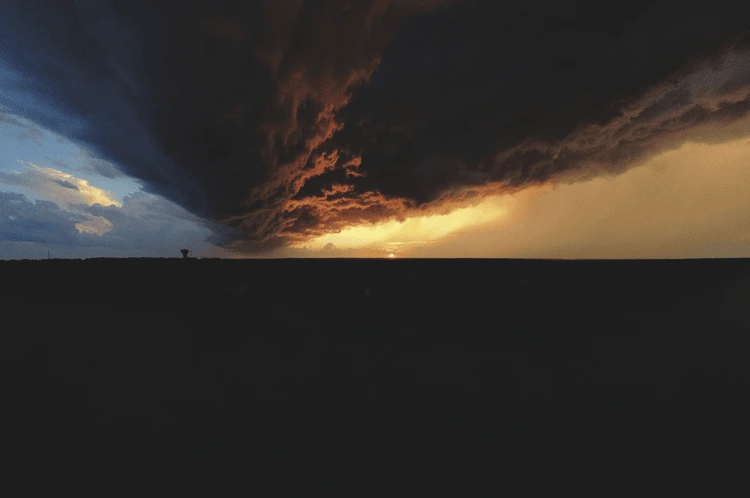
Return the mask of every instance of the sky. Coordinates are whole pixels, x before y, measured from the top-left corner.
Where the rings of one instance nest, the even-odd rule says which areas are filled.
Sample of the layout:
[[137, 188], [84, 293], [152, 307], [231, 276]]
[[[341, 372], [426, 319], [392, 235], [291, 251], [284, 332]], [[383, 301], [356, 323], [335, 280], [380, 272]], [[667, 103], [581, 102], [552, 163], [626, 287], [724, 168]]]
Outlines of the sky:
[[750, 5], [746, 2], [602, 2], [461, 0], [275, 0], [213, 1], [3, 0], [0, 21], [0, 259], [123, 257], [178, 257], [184, 247], [197, 257], [358, 257], [637, 258], [744, 257], [750, 250], [750, 79]]

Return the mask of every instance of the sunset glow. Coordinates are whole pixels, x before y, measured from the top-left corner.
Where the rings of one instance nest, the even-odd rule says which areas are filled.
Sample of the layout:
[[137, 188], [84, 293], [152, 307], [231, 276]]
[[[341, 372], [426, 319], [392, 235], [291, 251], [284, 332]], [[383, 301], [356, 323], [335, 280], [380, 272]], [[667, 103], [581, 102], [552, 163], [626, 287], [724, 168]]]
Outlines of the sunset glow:
[[609, 11], [576, 4], [445, 0], [227, 1], [189, 0], [177, 16], [169, 2], [153, 0], [153, 10], [130, 1], [125, 11], [91, 0], [97, 11], [50, 1], [41, 11], [20, 0], [10, 0], [0, 19], [0, 198], [0, 260], [52, 253], [74, 257], [168, 255], [186, 246], [196, 255], [241, 258], [650, 258], [743, 256], [748, 250], [747, 212], [748, 160], [745, 144], [750, 137], [750, 43], [745, 2], [712, 7], [676, 2], [674, 8], [629, 3], [616, 30]]
[[375, 248], [391, 251], [395, 255], [400, 251], [429, 243], [461, 231], [473, 231], [505, 219], [511, 214], [514, 201], [506, 196], [494, 196], [486, 199], [474, 206], [461, 208], [447, 214], [435, 214], [409, 217], [402, 222], [394, 220], [376, 224], [364, 224], [345, 229], [338, 233], [325, 235], [310, 241], [300, 243], [299, 247], [307, 247], [311, 249], [321, 249], [331, 244], [340, 249]]
[[750, 9], [749, 0], [604, 2], [545, 0], [0, 0], [0, 302], [4, 303], [4, 415], [10, 415], [12, 475], [22, 486], [120, 488], [132, 495], [143, 489], [235, 495], [271, 489], [286, 497], [321, 492], [385, 494], [404, 482], [427, 496], [450, 488], [455, 494], [548, 495], [567, 485], [632, 494], [647, 488], [703, 487], [720, 497], [744, 484], [737, 455], [750, 415], [740, 404], [750, 385]]

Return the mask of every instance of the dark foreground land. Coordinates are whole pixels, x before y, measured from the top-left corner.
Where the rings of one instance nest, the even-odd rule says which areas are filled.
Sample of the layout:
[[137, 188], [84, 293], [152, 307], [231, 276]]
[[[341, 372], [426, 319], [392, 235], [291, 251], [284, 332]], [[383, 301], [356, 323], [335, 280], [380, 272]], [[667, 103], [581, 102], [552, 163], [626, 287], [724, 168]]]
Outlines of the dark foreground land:
[[0, 261], [1, 348], [3, 372], [4, 451], [12, 458], [3, 470], [21, 481], [31, 496], [41, 487], [78, 494], [162, 496], [308, 496], [335, 491], [347, 496], [431, 496], [437, 490], [457, 496], [544, 496], [573, 493], [600, 496], [663, 496], [687, 490], [720, 497], [728, 487], [745, 495], [750, 415], [750, 260], [639, 261], [387, 260], [131, 260]]

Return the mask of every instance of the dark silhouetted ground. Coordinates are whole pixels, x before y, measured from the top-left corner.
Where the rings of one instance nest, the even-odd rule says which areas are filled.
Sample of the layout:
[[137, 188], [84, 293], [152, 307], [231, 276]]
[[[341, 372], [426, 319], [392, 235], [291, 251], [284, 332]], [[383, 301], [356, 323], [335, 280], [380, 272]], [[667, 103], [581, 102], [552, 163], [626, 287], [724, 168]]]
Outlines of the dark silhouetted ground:
[[718, 496], [744, 480], [750, 417], [750, 260], [639, 261], [387, 260], [185, 260], [171, 259], [0, 261], [2, 317], [3, 410], [7, 415], [5, 448], [13, 462], [5, 469], [28, 486], [112, 495], [178, 496], [190, 493], [212, 496], [307, 496], [333, 489], [346, 496], [430, 496], [437, 490], [459, 496], [537, 496], [568, 493], [602, 496], [666, 495], [687, 490]]

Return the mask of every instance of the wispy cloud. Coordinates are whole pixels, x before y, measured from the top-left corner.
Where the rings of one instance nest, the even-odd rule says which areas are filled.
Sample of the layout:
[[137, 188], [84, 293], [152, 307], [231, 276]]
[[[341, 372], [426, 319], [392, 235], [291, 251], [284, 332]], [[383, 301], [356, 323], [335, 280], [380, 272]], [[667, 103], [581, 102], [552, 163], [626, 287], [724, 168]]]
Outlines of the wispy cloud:
[[91, 205], [98, 204], [105, 206], [123, 207], [121, 203], [112, 192], [92, 185], [88, 181], [55, 169], [38, 166], [27, 162], [25, 171], [11, 172], [0, 172], [0, 183], [11, 186], [22, 187], [39, 196], [61, 205], [70, 206], [77, 204]]

